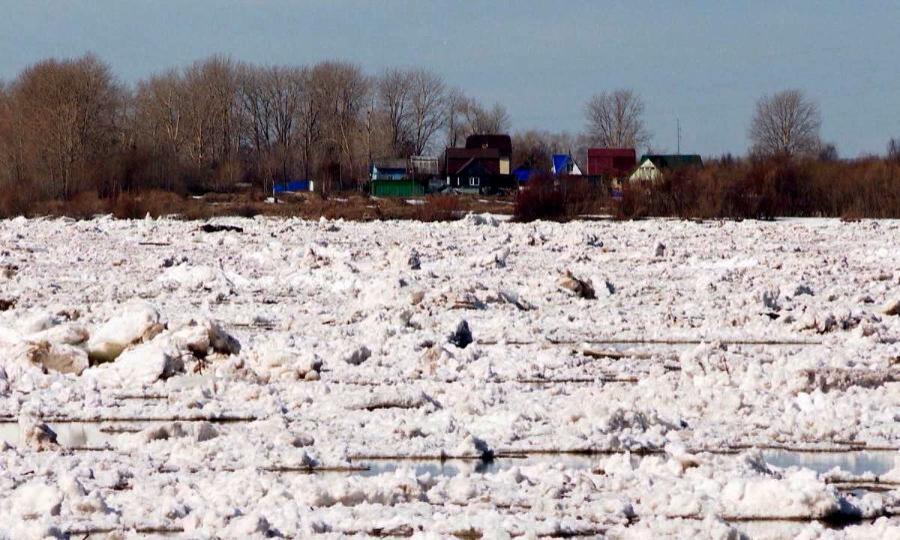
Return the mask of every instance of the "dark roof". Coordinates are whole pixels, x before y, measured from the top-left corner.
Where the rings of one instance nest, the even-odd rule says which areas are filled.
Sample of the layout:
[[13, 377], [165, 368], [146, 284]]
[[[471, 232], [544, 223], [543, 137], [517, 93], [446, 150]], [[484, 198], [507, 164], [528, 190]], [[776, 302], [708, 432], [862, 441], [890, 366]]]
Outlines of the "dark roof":
[[446, 155], [448, 159], [467, 159], [475, 157], [494, 159], [498, 159], [501, 155], [500, 151], [495, 148], [482, 148], [446, 148]]
[[474, 157], [465, 162], [456, 172], [454, 176], [483, 176], [497, 173], [491, 168], [487, 167], [484, 161], [476, 157]]
[[510, 136], [503, 134], [486, 134], [482, 135], [471, 135], [466, 138], [466, 149], [490, 148], [497, 149], [502, 157], [510, 157], [512, 153], [512, 145]]
[[380, 170], [389, 169], [398, 169], [407, 170], [407, 160], [403, 158], [386, 158], [384, 159], [378, 159], [373, 161], [373, 167]]
[[649, 159], [654, 165], [660, 169], [674, 169], [687, 166], [703, 166], [702, 159], [699, 155], [693, 154], [672, 154], [668, 155], [654, 154], [646, 154], [641, 157], [641, 163]]
[[446, 151], [446, 168], [447, 174], [456, 176], [460, 175], [465, 168], [470, 166], [472, 162], [478, 162], [491, 174], [499, 174], [500, 167], [499, 163], [501, 158], [499, 150], [494, 148], [478, 148], [474, 149], [460, 148], [448, 148]]

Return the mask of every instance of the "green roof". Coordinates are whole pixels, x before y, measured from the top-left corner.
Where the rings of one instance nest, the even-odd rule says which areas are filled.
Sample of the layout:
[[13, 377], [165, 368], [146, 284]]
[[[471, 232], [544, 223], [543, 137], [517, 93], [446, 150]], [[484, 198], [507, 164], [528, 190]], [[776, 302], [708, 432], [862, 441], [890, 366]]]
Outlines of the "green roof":
[[702, 159], [699, 155], [693, 154], [646, 154], [641, 157], [640, 164], [649, 159], [658, 169], [675, 169], [687, 166], [692, 166], [703, 167]]

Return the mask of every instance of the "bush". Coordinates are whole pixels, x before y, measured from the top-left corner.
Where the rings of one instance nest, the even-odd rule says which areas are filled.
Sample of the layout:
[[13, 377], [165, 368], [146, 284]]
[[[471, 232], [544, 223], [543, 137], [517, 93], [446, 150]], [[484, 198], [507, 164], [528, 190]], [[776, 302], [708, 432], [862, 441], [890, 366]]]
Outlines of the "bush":
[[564, 193], [557, 184], [556, 178], [546, 174], [540, 174], [532, 177], [525, 188], [519, 191], [516, 197], [514, 209], [514, 221], [527, 222], [537, 220], [560, 220], [566, 216], [566, 209]]
[[657, 182], [626, 183], [615, 213], [618, 219], [630, 219], [654, 216], [668, 216], [686, 218], [774, 219], [779, 216], [869, 218], [900, 218], [900, 165], [886, 160], [872, 159], [826, 162], [810, 160], [790, 160], [783, 157], [745, 161], [709, 162], [705, 168], [686, 168], [668, 172]]
[[33, 204], [31, 199], [21, 190], [13, 188], [5, 187], [0, 189], [0, 218], [12, 218], [20, 216], [28, 216], [32, 210]]
[[459, 219], [461, 215], [462, 204], [459, 196], [449, 195], [429, 195], [425, 197], [425, 204], [419, 206], [416, 215], [417, 219], [421, 221], [450, 221]]

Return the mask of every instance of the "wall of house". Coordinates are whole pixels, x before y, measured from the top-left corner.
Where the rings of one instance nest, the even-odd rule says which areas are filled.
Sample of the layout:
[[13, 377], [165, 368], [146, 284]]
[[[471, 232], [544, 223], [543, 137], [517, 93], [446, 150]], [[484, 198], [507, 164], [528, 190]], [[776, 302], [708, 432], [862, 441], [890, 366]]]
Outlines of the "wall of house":
[[649, 160], [642, 163], [635, 172], [631, 175], [630, 180], [637, 181], [656, 181], [660, 176], [660, 170]]

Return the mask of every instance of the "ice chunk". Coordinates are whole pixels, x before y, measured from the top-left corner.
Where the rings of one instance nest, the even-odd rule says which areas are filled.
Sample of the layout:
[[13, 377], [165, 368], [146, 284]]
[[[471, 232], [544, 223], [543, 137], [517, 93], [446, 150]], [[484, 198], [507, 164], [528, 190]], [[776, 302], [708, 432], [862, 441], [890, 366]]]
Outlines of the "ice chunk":
[[133, 301], [125, 305], [121, 313], [108, 321], [92, 333], [87, 346], [90, 359], [93, 363], [109, 362], [116, 359], [127, 347], [140, 342], [149, 340], [160, 332], [164, 327], [160, 320], [160, 316], [157, 310], [148, 303], [140, 301]]
[[22, 437], [24, 445], [29, 448], [36, 451], [55, 450], [59, 448], [57, 441], [57, 434], [47, 425], [38, 421], [30, 419], [23, 419], [20, 423], [22, 430]]
[[26, 520], [32, 520], [50, 516], [56, 516], [60, 514], [61, 505], [63, 497], [62, 493], [56, 488], [40, 482], [33, 482], [19, 487], [12, 493], [12, 514]]
[[357, 366], [366, 361], [371, 355], [370, 349], [364, 345], [362, 345], [351, 350], [344, 355], [344, 361], [349, 364]]
[[900, 315], [900, 296], [885, 303], [882, 309], [882, 312], [887, 315], [895, 316]]
[[165, 379], [184, 370], [183, 361], [169, 348], [164, 343], [154, 342], [142, 344], [123, 353], [103, 372], [111, 377], [111, 382], [116, 382], [123, 385], [128, 384], [151, 384], [156, 381]]

